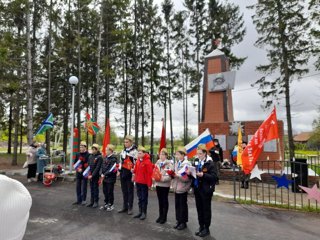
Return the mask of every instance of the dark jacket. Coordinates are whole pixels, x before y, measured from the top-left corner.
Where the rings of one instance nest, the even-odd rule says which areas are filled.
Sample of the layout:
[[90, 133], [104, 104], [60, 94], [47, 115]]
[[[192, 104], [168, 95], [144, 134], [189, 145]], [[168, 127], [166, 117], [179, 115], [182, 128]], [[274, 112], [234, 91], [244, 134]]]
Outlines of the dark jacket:
[[134, 145], [132, 145], [131, 148], [123, 150], [120, 155], [121, 166], [120, 173], [120, 177], [124, 179], [131, 179], [132, 177], [132, 173], [131, 171], [134, 167], [135, 162], [137, 153], [137, 147]]
[[81, 177], [82, 178], [84, 170], [88, 167], [89, 163], [88, 164], [89, 160], [89, 157], [90, 155], [87, 150], [86, 152], [81, 153], [81, 152], [76, 154], [76, 155], [75, 159], [73, 163], [75, 164], [78, 160], [81, 160], [81, 164], [80, 167], [82, 170], [82, 172], [77, 172], [76, 175], [77, 177]]
[[210, 155], [213, 161], [218, 162], [218, 161], [222, 162], [223, 160], [223, 151], [219, 144], [217, 145], [216, 145], [209, 150]]
[[107, 156], [103, 161], [101, 169], [101, 174], [103, 174], [105, 176], [104, 181], [107, 183], [114, 183], [116, 182], [116, 178], [117, 172], [115, 171], [110, 171], [114, 164], [117, 164], [118, 161], [116, 157], [117, 156], [111, 155]]
[[215, 185], [217, 181], [218, 177], [217, 176], [217, 171], [216, 166], [208, 155], [206, 159], [203, 164], [203, 165], [200, 166], [200, 160], [198, 159], [194, 159], [196, 160], [194, 161], [199, 163], [199, 165], [195, 165], [196, 168], [198, 168], [198, 172], [203, 172], [203, 176], [196, 179], [193, 179], [193, 183], [194, 191], [197, 191], [202, 193], [206, 195], [212, 195], [215, 190]]
[[93, 178], [99, 178], [99, 174], [100, 170], [103, 160], [101, 153], [99, 151], [95, 154], [91, 154], [89, 158], [89, 162], [90, 170], [92, 177]]

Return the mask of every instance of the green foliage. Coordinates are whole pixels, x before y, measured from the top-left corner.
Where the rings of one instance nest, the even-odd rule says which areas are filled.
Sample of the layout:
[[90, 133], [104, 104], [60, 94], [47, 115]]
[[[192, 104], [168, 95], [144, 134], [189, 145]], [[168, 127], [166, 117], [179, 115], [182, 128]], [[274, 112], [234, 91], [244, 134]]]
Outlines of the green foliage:
[[313, 124], [314, 130], [313, 128], [313, 133], [310, 138], [310, 142], [316, 149], [320, 150], [320, 116], [319, 119], [315, 120], [314, 120]]
[[246, 58], [237, 57], [232, 53], [231, 48], [235, 45], [240, 43], [243, 39], [245, 35], [246, 31], [244, 24], [244, 18], [242, 13], [241, 15], [239, 6], [228, 2], [222, 3], [218, 0], [209, 0], [208, 5], [208, 27], [206, 33], [206, 40], [207, 44], [206, 46], [205, 53], [208, 54], [217, 47], [213, 43], [214, 40], [221, 39], [222, 46], [222, 50], [230, 60], [231, 67], [235, 68], [239, 68], [244, 62]]

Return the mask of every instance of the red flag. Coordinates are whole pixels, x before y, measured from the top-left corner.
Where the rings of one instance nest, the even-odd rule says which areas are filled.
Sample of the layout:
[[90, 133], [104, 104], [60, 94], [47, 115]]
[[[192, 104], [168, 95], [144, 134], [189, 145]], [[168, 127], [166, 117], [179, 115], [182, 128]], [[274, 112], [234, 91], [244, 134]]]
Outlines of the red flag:
[[106, 156], [106, 148], [107, 146], [110, 142], [110, 124], [109, 119], [107, 119], [107, 123], [106, 124], [104, 137], [103, 141], [102, 152], [103, 156]]
[[160, 143], [159, 152], [160, 154], [161, 149], [166, 147], [166, 133], [164, 125], [164, 121], [162, 118], [162, 124], [163, 122], [162, 127], [162, 129]]
[[251, 172], [255, 165], [259, 156], [262, 152], [264, 143], [269, 141], [275, 139], [279, 138], [276, 114], [276, 110], [275, 107], [267, 119], [263, 122], [250, 141], [247, 146], [244, 150], [242, 154], [242, 158], [243, 170], [245, 174], [249, 174]]

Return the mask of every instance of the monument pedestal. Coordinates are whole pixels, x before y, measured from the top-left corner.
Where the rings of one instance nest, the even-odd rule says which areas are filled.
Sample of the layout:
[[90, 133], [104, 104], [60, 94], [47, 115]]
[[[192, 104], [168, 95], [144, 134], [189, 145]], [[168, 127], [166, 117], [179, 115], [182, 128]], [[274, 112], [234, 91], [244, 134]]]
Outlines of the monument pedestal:
[[[220, 144], [224, 152], [224, 158], [231, 159], [230, 156], [232, 151], [238, 140], [238, 127], [240, 123], [242, 131], [243, 141], [249, 142], [251, 136], [255, 134], [255, 133], [263, 121], [234, 121], [232, 99], [232, 91], [235, 79], [235, 72], [229, 72], [229, 61], [225, 54], [217, 49], [205, 57], [205, 65], [203, 90], [202, 121], [199, 125], [199, 135], [207, 128], [209, 129], [214, 138], [219, 139]], [[267, 169], [265, 161], [268, 160], [277, 160], [284, 159], [283, 130], [283, 121], [278, 121], [280, 144], [278, 144], [276, 140], [268, 142], [264, 146], [264, 150], [258, 160], [259, 167]], [[268, 164], [268, 168], [277, 169], [281, 167], [279, 164], [277, 166]]]

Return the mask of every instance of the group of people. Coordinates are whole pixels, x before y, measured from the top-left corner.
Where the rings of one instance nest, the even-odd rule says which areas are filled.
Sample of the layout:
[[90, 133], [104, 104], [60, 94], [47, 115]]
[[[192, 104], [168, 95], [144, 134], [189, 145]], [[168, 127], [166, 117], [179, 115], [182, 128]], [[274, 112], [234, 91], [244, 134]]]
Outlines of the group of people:
[[[39, 143], [33, 142], [30, 146], [28, 150], [26, 155], [27, 155], [26, 167], [28, 168], [27, 176], [28, 182], [37, 181], [41, 181], [43, 180], [43, 176], [44, 168], [47, 164], [47, 160], [46, 147], [44, 143]], [[37, 171], [38, 172], [38, 176], [36, 179]]]
[[[105, 158], [100, 154], [98, 144], [93, 144], [91, 148], [92, 152], [89, 155], [85, 141], [80, 143], [80, 153], [75, 157], [74, 164], [76, 171], [76, 185], [77, 201], [72, 204], [77, 205], [85, 205], [89, 207], [95, 208], [99, 207], [99, 185], [103, 184], [104, 204], [100, 208], [101, 210], [112, 211], [114, 208], [114, 186], [118, 175], [120, 178], [123, 201], [123, 206], [117, 213], [125, 213], [129, 215], [133, 215], [134, 184], [137, 192], [139, 212], [132, 217], [143, 220], [147, 217], [148, 196], [148, 192], [153, 183], [156, 188], [159, 206], [159, 215], [155, 222], [163, 225], [167, 220], [169, 206], [168, 195], [171, 186], [175, 193], [175, 208], [176, 222], [175, 229], [180, 230], [187, 228], [188, 216], [188, 193], [191, 187], [194, 189], [195, 199], [198, 215], [199, 229], [195, 234], [200, 237], [204, 237], [210, 234], [209, 228], [211, 223], [211, 202], [216, 183], [218, 182], [218, 165], [212, 160], [220, 154], [219, 149], [212, 149], [211, 153], [208, 152], [205, 144], [199, 144], [197, 148], [197, 156], [193, 165], [187, 160], [185, 147], [178, 147], [175, 156], [176, 161], [169, 160], [168, 152], [164, 147], [159, 154], [159, 160], [153, 165], [150, 159], [150, 156], [143, 146], [136, 147], [133, 143], [133, 136], [126, 136], [124, 140], [124, 147], [118, 160], [114, 152], [115, 148], [112, 144], [107, 145]], [[89, 181], [91, 194], [89, 203], [87, 205], [87, 182]], [[160, 173], [157, 178], [155, 172]]]

